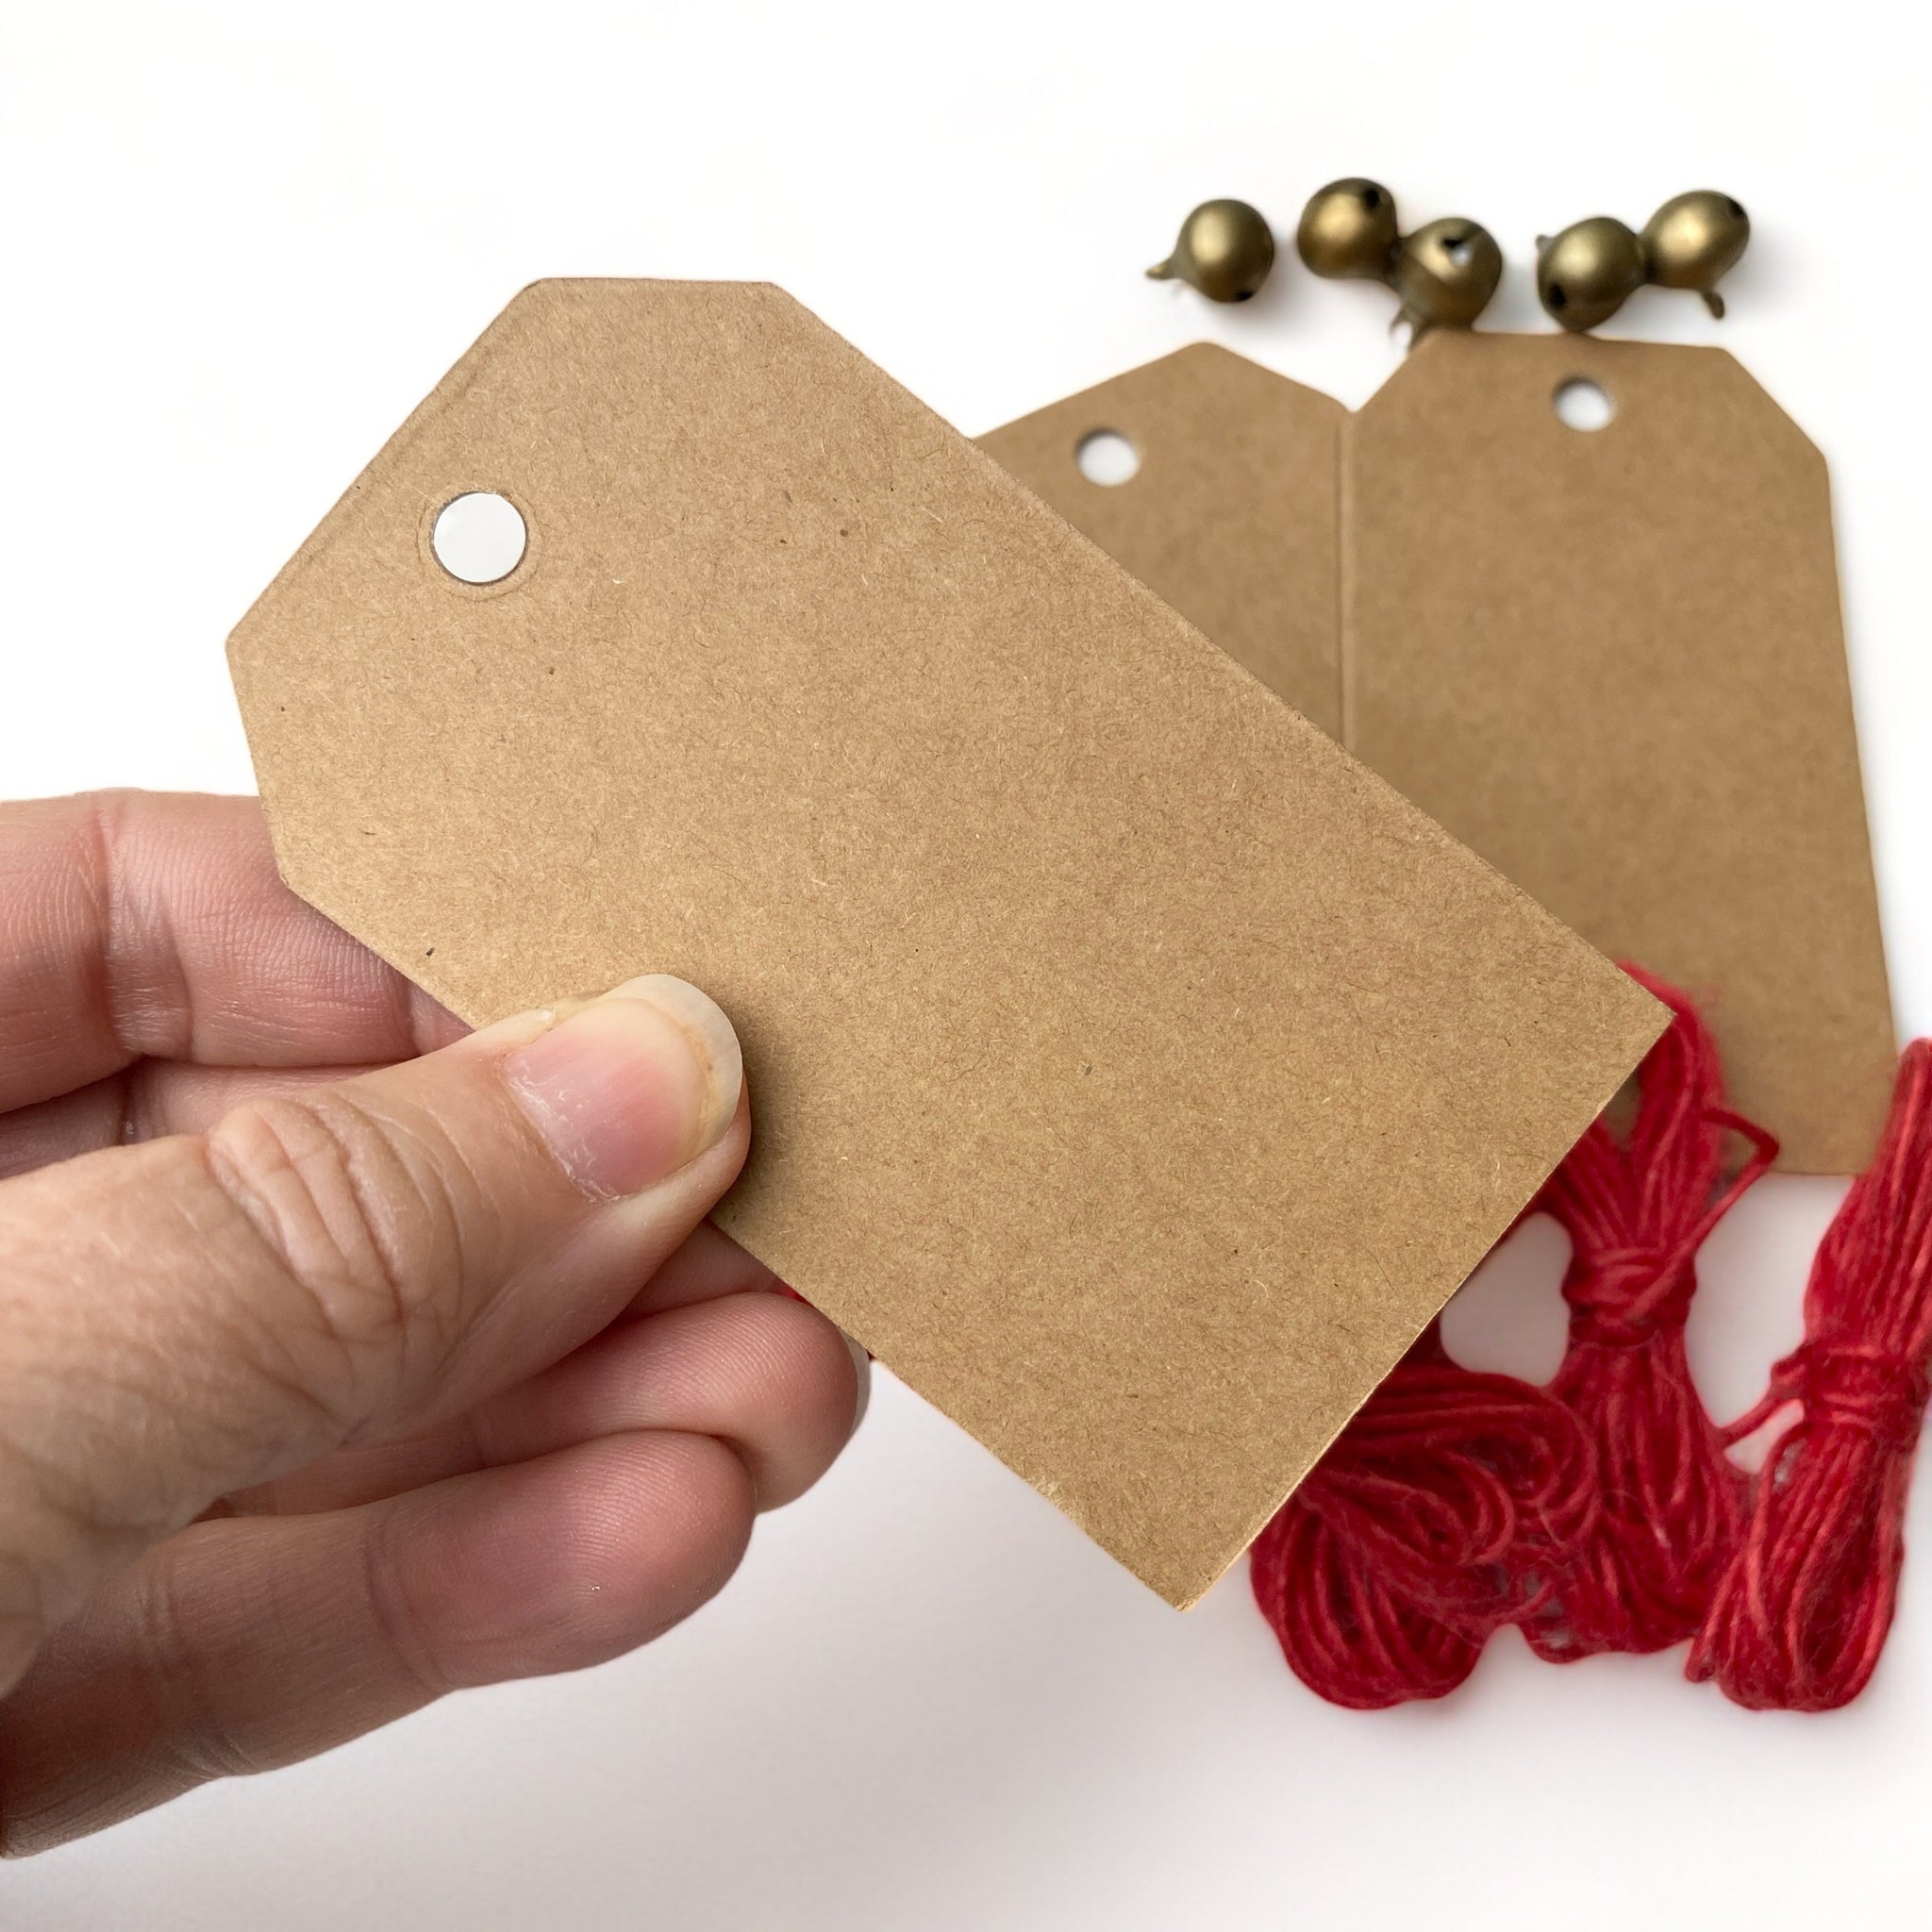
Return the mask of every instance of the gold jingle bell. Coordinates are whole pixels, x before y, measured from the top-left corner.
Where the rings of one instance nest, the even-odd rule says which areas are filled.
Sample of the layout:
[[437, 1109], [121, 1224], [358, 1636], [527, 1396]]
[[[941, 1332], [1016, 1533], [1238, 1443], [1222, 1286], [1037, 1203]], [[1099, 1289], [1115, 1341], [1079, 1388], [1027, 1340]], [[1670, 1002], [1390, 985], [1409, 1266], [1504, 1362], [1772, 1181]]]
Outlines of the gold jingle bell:
[[1357, 176], [1334, 181], [1317, 192], [1306, 205], [1297, 228], [1296, 242], [1300, 258], [1313, 273], [1326, 278], [1388, 279], [1400, 240], [1394, 198], [1378, 184]]
[[1723, 317], [1725, 307], [1714, 285], [1740, 258], [1749, 241], [1749, 217], [1737, 200], [1713, 191], [1696, 191], [1668, 200], [1638, 234], [1617, 219], [1600, 215], [1571, 225], [1553, 238], [1539, 238], [1538, 290], [1542, 306], [1565, 329], [1582, 333], [1611, 318], [1637, 289], [1647, 284], [1698, 292], [1714, 317]]
[[1722, 320], [1725, 303], [1713, 285], [1742, 257], [1750, 238], [1750, 222], [1744, 208], [1734, 198], [1713, 191], [1695, 191], [1674, 197], [1656, 211], [1640, 236], [1650, 266], [1650, 277], [1657, 286], [1697, 291], [1713, 316]]
[[1505, 265], [1499, 245], [1484, 227], [1464, 218], [1453, 217], [1431, 222], [1402, 241], [1390, 280], [1403, 302], [1396, 320], [1409, 323], [1411, 343], [1434, 327], [1469, 328], [1494, 296]]
[[1186, 218], [1170, 258], [1145, 271], [1151, 279], [1182, 279], [1214, 302], [1232, 303], [1247, 301], [1262, 287], [1272, 270], [1275, 253], [1274, 240], [1264, 217], [1250, 205], [1232, 199], [1216, 199], [1199, 205]]
[[1641, 239], [1624, 223], [1612, 217], [1598, 216], [1570, 225], [1554, 238], [1539, 238], [1538, 293], [1543, 307], [1566, 330], [1587, 332], [1610, 318], [1648, 277]]
[[1504, 268], [1501, 249], [1486, 229], [1467, 218], [1452, 217], [1431, 222], [1406, 238], [1400, 236], [1395, 198], [1380, 184], [1357, 176], [1329, 183], [1308, 200], [1297, 229], [1297, 249], [1306, 266], [1322, 277], [1378, 279], [1392, 288], [1402, 300], [1395, 323], [1409, 325], [1411, 344], [1433, 327], [1470, 327], [1494, 294]]

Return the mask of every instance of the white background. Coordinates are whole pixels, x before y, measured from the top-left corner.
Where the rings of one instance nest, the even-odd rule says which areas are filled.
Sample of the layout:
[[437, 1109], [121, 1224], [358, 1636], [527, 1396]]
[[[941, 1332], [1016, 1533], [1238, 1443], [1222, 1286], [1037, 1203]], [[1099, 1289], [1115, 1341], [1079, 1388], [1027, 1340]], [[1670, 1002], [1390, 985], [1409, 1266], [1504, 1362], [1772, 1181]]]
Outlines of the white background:
[[[1459, 211], [1491, 225], [1511, 261], [1492, 324], [1541, 328], [1527, 268], [1532, 236], [1597, 210], [1639, 222], [1668, 193], [1713, 184], [1747, 202], [1757, 233], [1720, 325], [1690, 296], [1640, 295], [1613, 329], [1731, 345], [1831, 457], [1857, 695], [1901, 1027], [1932, 1027], [1932, 902], [1922, 837], [1932, 817], [1932, 641], [1925, 608], [1926, 38], [1924, 9], [1864, 5], [1173, 6], [899, 5], [39, 7], [3, 0], [0, 40], [0, 792], [17, 796], [109, 783], [249, 790], [250, 772], [220, 653], [225, 632], [361, 465], [520, 283], [559, 272], [778, 280], [966, 431], [978, 431], [1189, 341], [1210, 336], [1358, 404], [1394, 366], [1384, 291], [1318, 283], [1285, 259], [1261, 300], [1232, 312], [1140, 278], [1196, 199], [1244, 195], [1289, 231], [1307, 193], [1340, 173], [1379, 175], [1413, 220]], [[1680, 1680], [1678, 1657], [1541, 1666], [1507, 1633], [1449, 1703], [1365, 1718], [1322, 1707], [1284, 1671], [1236, 1573], [1185, 1619], [1164, 1608], [991, 1460], [884, 1377], [859, 1441], [816, 1494], [762, 1525], [742, 1574], [714, 1607], [648, 1652], [584, 1676], [470, 1694], [306, 1768], [204, 1792], [99, 1840], [0, 1872], [6, 1932], [810, 1928], [1025, 1932], [1038, 1928], [1922, 1926], [1932, 1920], [1932, 1574], [1913, 1569], [1885, 1666], [1862, 1703], [1831, 1719], [1751, 1716]], [[1796, 1331], [1804, 1269], [1836, 1187], [1768, 1183], [1713, 1240], [1691, 1341], [1712, 1406], [1735, 1413]], [[1457, 1311], [1464, 1354], [1544, 1374], [1560, 1347], [1559, 1241], [1536, 1229]], [[1932, 1549], [1929, 1485], [1913, 1533]]]

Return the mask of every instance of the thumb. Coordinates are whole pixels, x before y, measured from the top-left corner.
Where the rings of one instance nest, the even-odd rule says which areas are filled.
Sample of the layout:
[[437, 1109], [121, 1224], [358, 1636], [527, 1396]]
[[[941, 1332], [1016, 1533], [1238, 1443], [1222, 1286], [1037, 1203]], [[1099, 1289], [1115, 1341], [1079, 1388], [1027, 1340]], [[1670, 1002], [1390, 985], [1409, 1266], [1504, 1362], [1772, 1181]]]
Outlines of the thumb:
[[722, 1010], [685, 981], [652, 975], [601, 996], [508, 1019], [430, 1056], [343, 1082], [243, 1105], [207, 1133], [101, 1152], [0, 1183], [0, 1691], [16, 1677], [44, 1632], [71, 1613], [110, 1570], [192, 1520], [223, 1493], [290, 1472], [337, 1446], [435, 1422], [554, 1361], [604, 1327], [693, 1229], [741, 1170], [750, 1136], [737, 1039]]

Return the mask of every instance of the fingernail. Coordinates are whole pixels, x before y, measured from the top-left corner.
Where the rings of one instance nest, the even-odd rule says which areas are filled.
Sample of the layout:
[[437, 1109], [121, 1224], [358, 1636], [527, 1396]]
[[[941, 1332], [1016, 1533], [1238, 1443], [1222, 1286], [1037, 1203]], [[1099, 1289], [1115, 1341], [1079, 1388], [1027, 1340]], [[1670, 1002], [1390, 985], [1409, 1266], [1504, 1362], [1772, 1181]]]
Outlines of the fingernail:
[[871, 1358], [867, 1351], [850, 1336], [841, 1330], [841, 1334], [854, 1359], [857, 1389], [852, 1428], [855, 1432], [868, 1412], [871, 1389]]
[[512, 1093], [574, 1180], [588, 1191], [608, 1197], [631, 1195], [675, 1173], [716, 1142], [736, 1113], [742, 1079], [739, 1042], [727, 1017], [705, 993], [683, 980], [658, 974], [631, 980], [592, 1000], [569, 1002], [553, 1009], [548, 1030], [504, 1059], [504, 1074]]

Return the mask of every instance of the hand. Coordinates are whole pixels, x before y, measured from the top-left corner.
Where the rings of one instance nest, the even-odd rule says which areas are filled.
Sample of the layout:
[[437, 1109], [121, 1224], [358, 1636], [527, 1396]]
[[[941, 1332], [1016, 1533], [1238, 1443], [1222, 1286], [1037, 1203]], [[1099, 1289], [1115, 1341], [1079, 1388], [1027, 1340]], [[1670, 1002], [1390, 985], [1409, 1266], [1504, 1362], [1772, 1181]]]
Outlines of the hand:
[[742, 1165], [750, 1130], [736, 1039], [720, 1009], [684, 982], [653, 977], [473, 1033], [280, 886], [253, 801], [125, 794], [0, 808], [0, 1847], [32, 1851], [110, 1823], [215, 1776], [291, 1763], [406, 1713], [455, 1688], [594, 1664], [651, 1639], [712, 1595], [739, 1562], [756, 1512], [795, 1498], [828, 1466], [864, 1407], [865, 1357], [704, 1218]]

